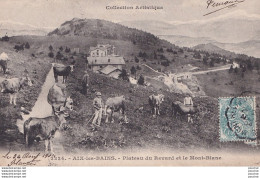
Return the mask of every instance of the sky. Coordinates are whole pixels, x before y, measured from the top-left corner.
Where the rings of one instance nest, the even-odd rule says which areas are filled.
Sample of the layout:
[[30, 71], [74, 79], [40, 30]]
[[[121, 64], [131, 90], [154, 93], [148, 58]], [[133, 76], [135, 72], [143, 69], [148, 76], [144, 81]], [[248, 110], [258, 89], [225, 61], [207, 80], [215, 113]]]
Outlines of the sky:
[[[116, 22], [139, 20], [155, 20], [173, 23], [204, 22], [218, 18], [226, 18], [230, 16], [234, 17], [247, 18], [249, 17], [254, 18], [260, 18], [260, 0], [245, 0], [236, 7], [223, 9], [222, 11], [206, 16], [203, 15], [216, 9], [212, 7], [207, 8], [207, 0], [0, 0], [0, 22], [3, 21], [18, 22], [22, 24], [29, 24], [38, 27], [47, 27], [54, 28], [59, 27], [62, 23], [75, 17], [78, 18], [86, 18], [103, 19]], [[154, 6], [162, 6], [164, 10], [106, 10], [106, 6], [143, 6], [141, 5]], [[215, 2], [226, 2], [221, 0], [215, 0]]]

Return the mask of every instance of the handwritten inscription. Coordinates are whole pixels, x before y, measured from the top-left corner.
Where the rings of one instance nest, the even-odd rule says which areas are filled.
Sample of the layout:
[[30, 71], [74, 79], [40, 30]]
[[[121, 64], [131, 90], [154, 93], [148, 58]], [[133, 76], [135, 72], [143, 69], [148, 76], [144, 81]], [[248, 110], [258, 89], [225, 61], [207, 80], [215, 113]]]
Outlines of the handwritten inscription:
[[17, 154], [11, 155], [9, 150], [9, 152], [2, 157], [11, 161], [10, 162], [8, 165], [9, 166], [30, 166], [37, 165], [35, 164], [41, 160], [39, 160], [40, 154], [40, 153], [35, 154], [33, 155], [30, 153], [29, 152], [24, 154]]
[[216, 2], [213, 0], [210, 0], [206, 1], [207, 6], [206, 7], [207, 9], [211, 9], [213, 8], [214, 10], [208, 13], [203, 15], [204, 16], [206, 16], [217, 12], [223, 10], [227, 8], [232, 8], [237, 6], [237, 4], [245, 2], [245, 0], [238, 0], [228, 1]]

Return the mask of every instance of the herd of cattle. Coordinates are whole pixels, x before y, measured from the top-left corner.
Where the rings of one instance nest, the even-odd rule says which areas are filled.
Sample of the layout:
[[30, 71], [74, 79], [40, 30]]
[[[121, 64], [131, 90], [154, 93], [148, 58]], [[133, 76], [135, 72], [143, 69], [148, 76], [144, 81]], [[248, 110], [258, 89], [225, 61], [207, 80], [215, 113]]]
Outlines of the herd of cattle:
[[[66, 83], [66, 80], [70, 73], [73, 72], [73, 66], [67, 66], [60, 64], [54, 64], [53, 68], [55, 83], [49, 90], [47, 98], [48, 103], [52, 106], [52, 115], [44, 118], [31, 117], [24, 122], [24, 137], [25, 141], [28, 146], [32, 144], [34, 140], [38, 141], [43, 139], [45, 142], [45, 151], [48, 151], [49, 147], [51, 152], [53, 151], [52, 144], [52, 139], [54, 138], [55, 132], [63, 127], [66, 122], [66, 118], [69, 116], [69, 112], [73, 110], [73, 100], [69, 97], [66, 96], [66, 88], [64, 84], [58, 84], [58, 76], [63, 76], [63, 82], [61, 83]], [[23, 88], [27, 86], [32, 86], [32, 82], [28, 75], [26, 77], [5, 79], [0, 79], [0, 85], [1, 93], [8, 93], [10, 96], [10, 104], [16, 105], [16, 101], [18, 92]], [[122, 95], [123, 96], [112, 97], [108, 98], [106, 102], [103, 110], [106, 117], [106, 121], [107, 123], [110, 115], [113, 123], [113, 113], [118, 112], [122, 115], [123, 120], [126, 124], [128, 121], [125, 111], [126, 107], [126, 98]], [[154, 94], [148, 97], [148, 102], [151, 107], [151, 109], [153, 116], [160, 115], [160, 106], [164, 99], [164, 95], [162, 94], [154, 95]], [[179, 113], [181, 115], [188, 115], [196, 113], [199, 110], [194, 107], [188, 108], [183, 106], [183, 104], [179, 102], [172, 102], [172, 109], [175, 116]]]

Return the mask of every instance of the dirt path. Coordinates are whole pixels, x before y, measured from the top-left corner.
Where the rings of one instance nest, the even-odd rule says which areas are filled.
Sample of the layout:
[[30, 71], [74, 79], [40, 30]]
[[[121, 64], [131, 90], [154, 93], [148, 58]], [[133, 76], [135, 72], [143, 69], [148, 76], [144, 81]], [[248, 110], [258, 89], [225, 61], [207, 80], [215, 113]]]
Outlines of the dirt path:
[[161, 75], [166, 75], [163, 73], [159, 72], [151, 67], [145, 64], [140, 64], [150, 69], [156, 73], [160, 74]]
[[[23, 115], [23, 120], [17, 120], [17, 125], [19, 129], [20, 132], [23, 133], [23, 123], [31, 117], [35, 117], [42, 118], [52, 115], [52, 108], [50, 104], [48, 103], [47, 98], [48, 93], [50, 88], [55, 84], [55, 81], [53, 72], [53, 68], [51, 68], [46, 78], [41, 91], [34, 106], [33, 106], [32, 110], [29, 115]], [[61, 132], [57, 131], [53, 140], [53, 146], [54, 152], [56, 149], [56, 152], [63, 152], [62, 140], [63, 140]], [[62, 78], [59, 78], [59, 82], [62, 81]]]
[[230, 68], [231, 65], [229, 64], [224, 66], [223, 66], [215, 68], [214, 68], [204, 71], [191, 72], [192, 75], [196, 75], [205, 74], [210, 72], [214, 72], [219, 71], [231, 69]]

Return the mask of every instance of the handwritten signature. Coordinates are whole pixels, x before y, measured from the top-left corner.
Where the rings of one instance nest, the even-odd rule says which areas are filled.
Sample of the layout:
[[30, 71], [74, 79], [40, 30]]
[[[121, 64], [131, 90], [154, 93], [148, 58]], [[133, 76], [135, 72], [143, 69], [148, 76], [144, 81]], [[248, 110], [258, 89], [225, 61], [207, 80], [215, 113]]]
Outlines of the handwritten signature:
[[17, 154], [11, 155], [10, 152], [9, 150], [8, 153], [7, 153], [2, 157], [11, 161], [10, 162], [8, 165], [9, 166], [28, 166], [37, 165], [35, 164], [41, 160], [38, 160], [38, 159], [40, 155], [40, 153], [38, 153], [34, 155], [32, 155], [32, 154], [28, 152], [24, 154]]
[[23, 154], [11, 153], [10, 149], [4, 156], [1, 156], [10, 162], [6, 165], [9, 166], [31, 166], [35, 165], [41, 161], [42, 159], [46, 159], [50, 158], [54, 156], [54, 154], [47, 153], [43, 154], [39, 153], [33, 153], [27, 152]]
[[[213, 8], [217, 10], [214, 10], [208, 13], [203, 15], [204, 16], [206, 16], [217, 12], [222, 10], [226, 8], [232, 8], [238, 6], [236, 5], [244, 2], [246, 1], [244, 0], [236, 0], [228, 1], [216, 2], [213, 0], [209, 0], [205, 3], [207, 3], [207, 9], [212, 8]], [[215, 8], [219, 8], [217, 9]]]

